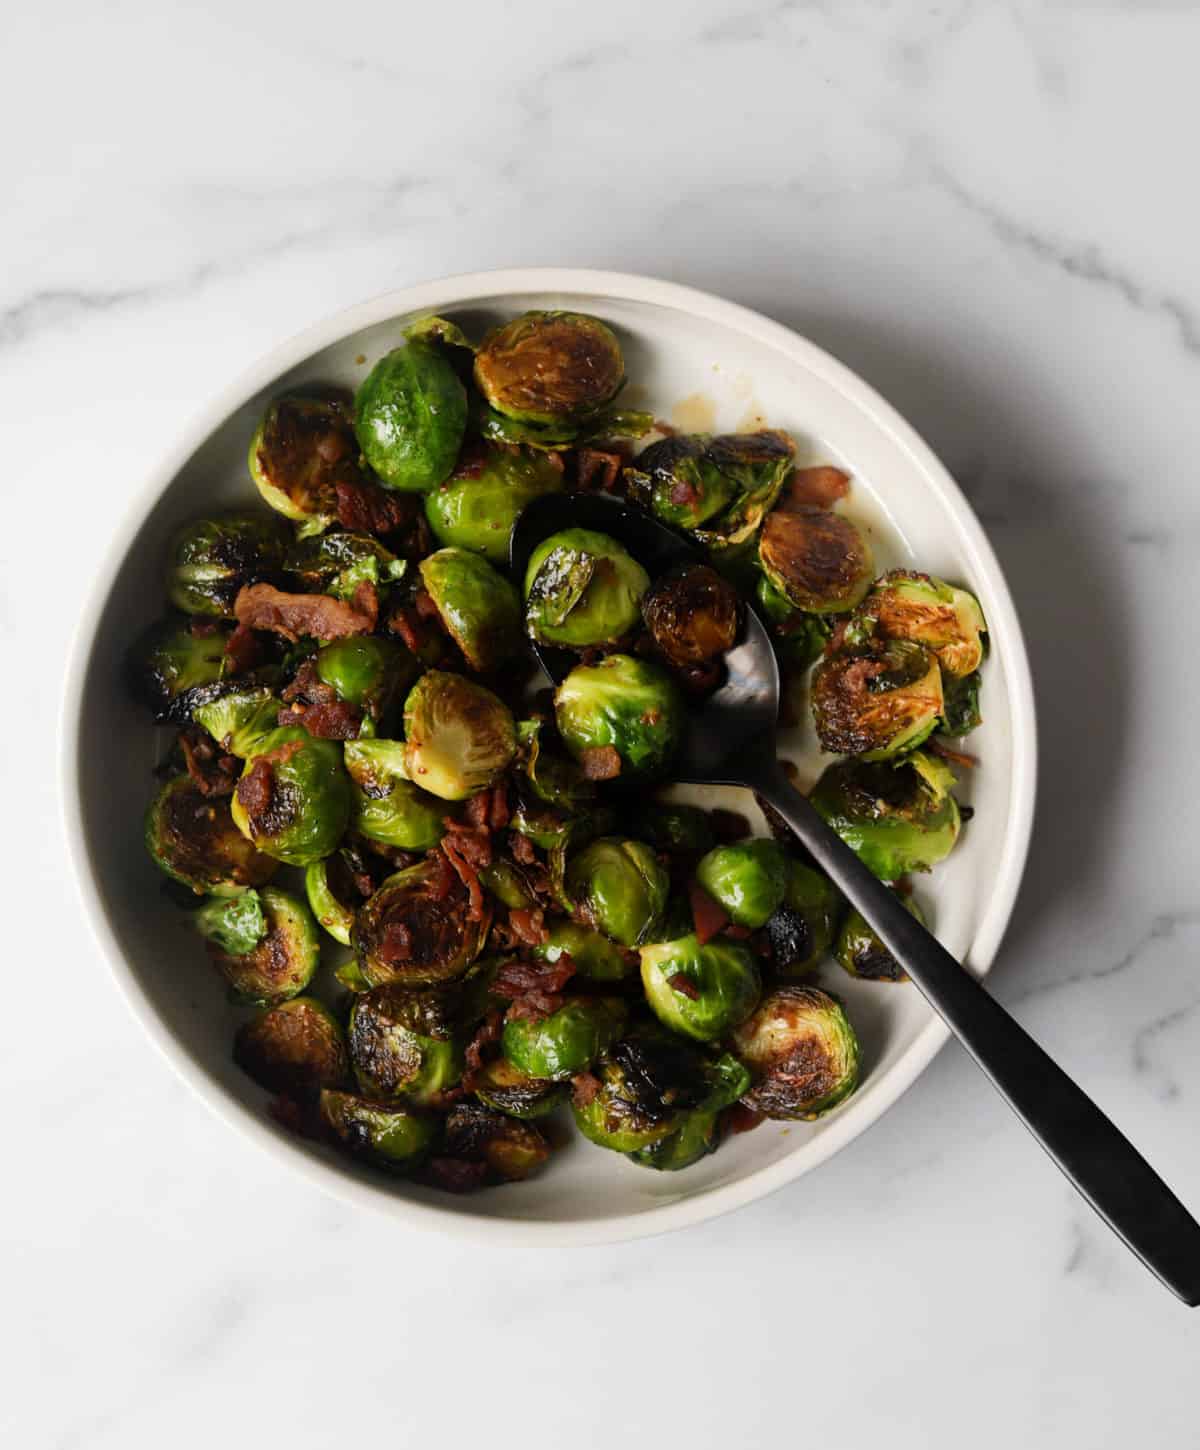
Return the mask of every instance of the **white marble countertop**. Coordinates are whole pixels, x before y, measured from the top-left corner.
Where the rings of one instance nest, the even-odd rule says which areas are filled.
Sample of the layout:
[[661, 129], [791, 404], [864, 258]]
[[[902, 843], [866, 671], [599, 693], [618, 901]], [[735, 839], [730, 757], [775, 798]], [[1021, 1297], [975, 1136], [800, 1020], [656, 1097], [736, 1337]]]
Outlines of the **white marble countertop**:
[[7, 13], [0, 330], [4, 475], [0, 631], [8, 667], [1, 846], [7, 907], [6, 1168], [0, 1193], [0, 1443], [22, 1450], [232, 1445], [751, 1446], [778, 1440], [832, 1448], [1191, 1446], [1200, 1322], [1167, 1296], [1081, 1205], [955, 1046], [874, 1129], [816, 1174], [738, 1215], [669, 1238], [609, 1249], [500, 1252], [418, 1238], [330, 1202], [231, 1135], [188, 1094], [143, 1040], [101, 968], [63, 877], [51, 714], [97, 537], [198, 407], [260, 351], [320, 315], [375, 292], [452, 271], [539, 262], [651, 272], [717, 291], [786, 320], [862, 372], [924, 431], [967, 487], [1008, 571], [1031, 644], [1041, 714], [1042, 785], [1032, 860], [993, 988], [1106, 1106], [1192, 1204], [1200, 1206], [1200, 898], [1194, 845], [1200, 698], [1193, 617], [1200, 524], [1200, 291], [1195, 166], [1200, 11], [1181, 0], [907, 4], [610, 0], [605, 6], [232, 3], [96, 6], [70, 1]]

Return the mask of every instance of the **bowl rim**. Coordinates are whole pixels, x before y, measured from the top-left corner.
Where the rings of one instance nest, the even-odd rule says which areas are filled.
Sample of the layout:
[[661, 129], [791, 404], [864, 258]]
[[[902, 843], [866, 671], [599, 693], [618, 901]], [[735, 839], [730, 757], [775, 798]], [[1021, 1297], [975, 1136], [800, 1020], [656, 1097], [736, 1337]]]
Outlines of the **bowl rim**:
[[810, 1171], [842, 1149], [886, 1112], [923, 1072], [951, 1034], [943, 1022], [934, 1016], [870, 1096], [846, 1106], [814, 1140], [739, 1179], [635, 1212], [571, 1220], [504, 1218], [474, 1214], [457, 1199], [443, 1207], [403, 1196], [286, 1139], [262, 1114], [231, 1096], [169, 1029], [141, 988], [104, 907], [90, 856], [78, 783], [84, 740], [84, 685], [102, 614], [132, 541], [146, 516], [196, 448], [242, 404], [307, 357], [363, 328], [410, 312], [461, 307], [498, 298], [557, 292], [584, 296], [597, 305], [618, 300], [660, 306], [724, 326], [788, 355], [857, 405], [917, 466], [969, 546], [989, 599], [989, 624], [1005, 636], [1004, 666], [1008, 685], [1012, 759], [1007, 823], [999, 871], [967, 957], [980, 976], [990, 968], [1012, 913], [1028, 853], [1036, 792], [1037, 744], [1032, 678], [1019, 618], [1000, 564], [970, 504], [931, 447], [876, 390], [831, 355], [782, 323], [705, 291], [648, 276], [593, 269], [519, 268], [457, 274], [386, 292], [330, 315], [275, 345], [201, 408], [124, 509], [89, 588], [70, 644], [59, 721], [59, 795], [68, 854], [86, 921], [130, 1011], [167, 1062], [220, 1119], [317, 1187], [344, 1202], [362, 1205], [422, 1229], [517, 1246], [566, 1246], [627, 1241], [682, 1228], [756, 1201]]

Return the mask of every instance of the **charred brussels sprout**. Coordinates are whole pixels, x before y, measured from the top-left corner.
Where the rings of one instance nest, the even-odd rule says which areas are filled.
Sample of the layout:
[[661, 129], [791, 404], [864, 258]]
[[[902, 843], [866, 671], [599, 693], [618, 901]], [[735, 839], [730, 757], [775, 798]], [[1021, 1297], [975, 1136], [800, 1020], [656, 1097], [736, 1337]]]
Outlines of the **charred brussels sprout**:
[[277, 862], [254, 847], [235, 826], [226, 800], [203, 796], [186, 773], [169, 780], [159, 791], [146, 814], [144, 837], [148, 854], [165, 874], [198, 893], [231, 896], [267, 882], [277, 869]]
[[368, 534], [341, 531], [300, 540], [287, 555], [283, 567], [302, 584], [305, 591], [325, 593], [350, 602], [361, 584], [368, 583], [380, 592], [405, 577], [408, 571], [408, 561], [397, 557], [378, 540]]
[[441, 348], [417, 338], [393, 350], [377, 363], [358, 389], [355, 401], [355, 431], [365, 459], [387, 488], [405, 492], [427, 492], [448, 478], [456, 462], [466, 427], [467, 405], [465, 388]]
[[985, 653], [986, 624], [979, 603], [972, 594], [926, 574], [895, 570], [881, 577], [856, 611], [855, 628], [884, 639], [913, 641], [933, 653], [947, 678], [961, 679], [978, 669]]
[[[840, 965], [852, 976], [874, 981], [903, 982], [908, 980], [907, 974], [857, 910], [851, 910], [839, 934], [835, 954]], [[910, 914], [923, 925], [927, 925], [925, 915], [912, 896], [901, 896], [901, 901]]]
[[338, 743], [309, 736], [301, 727], [280, 727], [260, 742], [260, 748], [247, 760], [241, 781], [230, 805], [236, 827], [263, 852], [289, 864], [303, 867], [334, 852], [346, 829], [351, 812], [351, 791]]
[[235, 597], [243, 585], [277, 574], [282, 565], [287, 528], [276, 516], [244, 512], [232, 512], [214, 517], [195, 520], [183, 526], [175, 535], [168, 550], [167, 596], [171, 604], [188, 614], [233, 618]]
[[852, 649], [842, 649], [822, 659], [814, 671], [810, 690], [817, 734], [824, 749], [835, 753], [861, 755], [865, 760], [881, 760], [904, 753], [921, 744], [940, 722], [944, 708], [941, 673], [936, 658], [920, 644], [904, 640], [887, 640]]
[[521, 1018], [505, 1021], [501, 1042], [503, 1055], [510, 1064], [531, 1077], [548, 1080], [562, 1080], [587, 1069], [620, 1036], [625, 1024], [627, 1010], [623, 1002], [615, 998], [569, 997], [557, 1010], [539, 1019]]
[[371, 636], [361, 635], [334, 640], [318, 649], [313, 660], [317, 678], [336, 692], [339, 699], [361, 709], [375, 721], [383, 719], [394, 699], [412, 683], [419, 671], [419, 664], [411, 652], [397, 641]]
[[704, 853], [716, 844], [708, 812], [699, 807], [671, 802], [652, 802], [636, 813], [633, 824], [636, 837], [652, 845], [655, 849], [672, 853]]
[[257, 751], [262, 741], [278, 727], [278, 715], [281, 708], [280, 702], [266, 686], [235, 687], [226, 693], [193, 708], [192, 717], [227, 752], [244, 759]]
[[670, 1029], [701, 1041], [716, 1041], [749, 1016], [761, 996], [761, 981], [754, 954], [741, 942], [717, 938], [701, 945], [693, 933], [676, 940], [644, 946], [640, 949], [642, 981], [648, 1003], [661, 1022]]
[[251, 442], [248, 458], [250, 474], [261, 496], [269, 506], [296, 523], [301, 537], [319, 533], [336, 520], [338, 482], [359, 484], [364, 476], [360, 468], [353, 430], [346, 408], [338, 401], [300, 397], [279, 399], [270, 405]]
[[507, 563], [509, 539], [514, 522], [526, 505], [544, 494], [559, 491], [563, 488], [562, 466], [538, 451], [490, 447], [481, 460], [464, 464], [442, 485], [425, 496], [425, 512], [432, 532], [440, 544], [470, 550], [502, 568]]
[[[240, 942], [229, 918], [219, 921], [219, 908], [208, 917], [206, 934], [210, 957], [230, 989], [231, 996], [238, 1002], [270, 1006], [297, 996], [309, 985], [318, 965], [320, 945], [317, 926], [306, 904], [291, 894], [273, 887], [263, 887], [258, 893], [266, 928], [265, 933], [246, 950], [228, 950]], [[237, 902], [222, 903], [226, 910], [239, 907]]]
[[944, 729], [947, 736], [958, 737], [965, 735], [982, 723], [979, 701], [981, 678], [979, 670], [961, 678], [943, 678], [944, 701]]
[[590, 843], [570, 859], [565, 876], [565, 891], [580, 912], [602, 932], [625, 947], [635, 947], [649, 939], [666, 909], [670, 878], [651, 847], [639, 841], [615, 837], [603, 837]]
[[306, 898], [316, 920], [341, 945], [350, 945], [355, 914], [348, 882], [342, 879], [346, 870], [338, 854], [309, 864], [305, 871], [305, 888]]
[[793, 510], [777, 510], [768, 516], [759, 538], [759, 561], [767, 579], [796, 609], [818, 614], [846, 612], [858, 604], [870, 588], [873, 572], [873, 559], [867, 540], [851, 521], [839, 514], [820, 508], [808, 506]]
[[763, 574], [759, 574], [755, 586], [756, 599], [761, 613], [770, 630], [777, 655], [784, 663], [797, 670], [805, 669], [819, 658], [826, 646], [830, 633], [829, 620], [823, 615], [806, 613], [796, 608]]
[[339, 1144], [352, 1155], [383, 1169], [403, 1172], [417, 1166], [429, 1153], [439, 1137], [439, 1125], [436, 1118], [405, 1106], [379, 1104], [363, 1096], [327, 1088], [320, 1094], [320, 1113], [322, 1122]]
[[650, 582], [647, 572], [614, 538], [592, 530], [575, 528], [559, 532], [544, 540], [531, 555], [524, 582], [527, 632], [539, 643], [580, 650], [615, 643], [637, 626], [640, 619], [640, 602]]
[[682, 1120], [670, 1135], [631, 1154], [631, 1160], [641, 1166], [663, 1171], [677, 1171], [691, 1166], [720, 1145], [719, 1114], [737, 1101], [751, 1085], [751, 1074], [732, 1054], [724, 1053], [707, 1067], [708, 1092], [696, 1107], [682, 1114]]
[[211, 696], [213, 687], [222, 678], [225, 662], [226, 633], [194, 634], [185, 620], [166, 620], [148, 630], [131, 652], [127, 662], [129, 682], [135, 692], [154, 712], [159, 722], [185, 723], [195, 707]]
[[233, 1059], [261, 1087], [300, 1101], [315, 1099], [322, 1088], [342, 1086], [349, 1078], [349, 1063], [343, 1031], [331, 1012], [313, 997], [300, 996], [272, 1007], [240, 1027], [234, 1039]]
[[421, 579], [447, 631], [472, 669], [485, 673], [493, 671], [516, 652], [521, 643], [521, 618], [519, 602], [514, 588], [485, 558], [461, 548], [449, 547], [429, 555], [419, 564]]
[[485, 1181], [516, 1182], [526, 1179], [544, 1164], [550, 1153], [550, 1145], [540, 1132], [528, 1122], [521, 1122], [479, 1104], [463, 1103], [455, 1106], [446, 1117], [444, 1148], [447, 1155], [453, 1159], [482, 1164], [486, 1169]]
[[490, 331], [477, 350], [474, 367], [475, 381], [490, 407], [503, 416], [534, 424], [578, 423], [587, 420], [611, 402], [624, 382], [624, 365], [620, 346], [612, 330], [597, 318], [567, 311], [530, 312]]
[[762, 927], [783, 900], [788, 878], [788, 860], [780, 846], [769, 838], [752, 838], [736, 843], [718, 846], [706, 854], [696, 866], [696, 879], [736, 925], [752, 929]]
[[667, 574], [655, 582], [643, 597], [641, 604], [643, 618], [658, 649], [671, 664], [679, 668], [702, 666], [710, 663], [734, 646], [738, 634], [740, 605], [737, 593], [732, 584], [709, 565], [691, 564]]
[[565, 953], [570, 955], [578, 978], [591, 981], [616, 981], [629, 977], [637, 963], [620, 947], [600, 933], [572, 921], [559, 919], [548, 923], [546, 940], [532, 948], [533, 956], [554, 963]]
[[610, 747], [619, 755], [621, 775], [651, 776], [662, 773], [677, 750], [682, 737], [685, 713], [679, 689], [660, 666], [633, 656], [613, 653], [592, 665], [581, 664], [574, 667], [558, 687], [554, 696], [557, 726], [564, 742], [575, 757], [583, 759], [589, 751]]
[[405, 742], [380, 739], [347, 741], [343, 748], [345, 766], [353, 787], [352, 825], [360, 835], [403, 850], [424, 851], [436, 846], [445, 834], [444, 818], [447, 813], [445, 802], [414, 785], [407, 777]]
[[474, 1095], [486, 1106], [512, 1117], [527, 1120], [538, 1119], [549, 1115], [568, 1100], [570, 1095], [570, 1084], [531, 1077], [501, 1057], [484, 1065], [472, 1078]]
[[764, 928], [771, 954], [771, 963], [775, 975], [785, 980], [805, 976], [831, 949], [844, 904], [843, 899], [827, 877], [797, 861], [789, 861], [787, 883], [782, 902], [766, 923]]
[[951, 790], [955, 778], [943, 763], [918, 751], [897, 763], [838, 762], [825, 770], [810, 794], [811, 805], [874, 874], [885, 881], [894, 881], [911, 872], [927, 871], [950, 854], [958, 838], [962, 818]]
[[857, 1037], [838, 999], [812, 986], [781, 986], [766, 995], [754, 1013], [733, 1034], [733, 1047], [752, 1075], [753, 1087], [742, 1099], [748, 1106], [770, 1118], [811, 1120], [822, 1116], [854, 1091], [859, 1079], [860, 1051]]
[[364, 977], [372, 987], [392, 982], [416, 986], [445, 982], [462, 976], [481, 951], [490, 925], [490, 912], [486, 907], [477, 918], [469, 918], [467, 893], [439, 852], [388, 877], [356, 913], [353, 935], [355, 954]]
[[442, 1092], [456, 1083], [463, 1073], [465, 1041], [457, 1019], [460, 995], [451, 988], [428, 988], [416, 990], [397, 985], [384, 985], [357, 996], [351, 1010], [349, 1026], [349, 1055], [361, 1091], [375, 1100], [405, 1098], [422, 1105], [436, 1104]]
[[515, 722], [507, 706], [490, 690], [455, 673], [429, 670], [417, 682], [406, 698], [404, 709], [405, 761], [410, 780], [444, 800], [463, 800], [496, 783], [512, 763], [517, 747]]

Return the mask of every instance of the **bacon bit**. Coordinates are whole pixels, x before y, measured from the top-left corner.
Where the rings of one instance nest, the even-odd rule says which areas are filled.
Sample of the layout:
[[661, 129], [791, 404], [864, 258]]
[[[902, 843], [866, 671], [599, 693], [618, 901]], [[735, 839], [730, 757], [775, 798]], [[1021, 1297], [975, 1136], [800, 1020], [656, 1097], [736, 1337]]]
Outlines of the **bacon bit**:
[[809, 468], [794, 470], [776, 507], [786, 512], [809, 507], [829, 508], [837, 501], [848, 494], [850, 483], [850, 475], [832, 465], [820, 465]]
[[430, 875], [426, 882], [426, 894], [433, 900], [444, 900], [454, 888], [456, 876], [445, 856], [437, 852], [430, 852], [427, 858], [431, 868], [437, 871], [437, 876]]
[[602, 1084], [599, 1078], [590, 1072], [585, 1071], [575, 1075], [571, 1080], [572, 1084], [572, 1100], [574, 1105], [581, 1108], [585, 1108], [593, 1102], [602, 1089]]
[[322, 594], [288, 594], [264, 582], [243, 587], [236, 598], [234, 609], [240, 624], [277, 633], [293, 643], [306, 636], [327, 640], [369, 633], [374, 627], [374, 618], [347, 602]]
[[410, 509], [405, 500], [387, 492], [379, 485], [368, 479], [355, 480], [339, 479], [336, 484], [336, 514], [339, 523], [346, 529], [374, 534], [387, 534], [410, 520]]
[[351, 602], [354, 609], [365, 618], [369, 620], [368, 632], [373, 632], [378, 622], [379, 610], [379, 596], [374, 584], [367, 580], [362, 580], [355, 588]]
[[729, 918], [726, 912], [703, 887], [695, 878], [689, 880], [687, 888], [690, 902], [695, 933], [701, 946], [705, 944], [729, 925]]
[[404, 963], [410, 960], [412, 941], [412, 932], [403, 922], [387, 922], [377, 952], [383, 961], [390, 964]]
[[264, 754], [255, 759], [250, 771], [241, 778], [236, 788], [237, 799], [252, 823], [263, 816], [269, 808], [273, 791], [273, 772], [270, 760]]
[[675, 992], [693, 1001], [698, 1000], [700, 996], [700, 991], [696, 984], [682, 972], [678, 972], [667, 978], [667, 984]]
[[[490, 841], [486, 835], [478, 836], [468, 831], [462, 832], [450, 831], [441, 843], [441, 852], [461, 881], [468, 894], [468, 905], [466, 915], [467, 921], [480, 921], [484, 919], [486, 906], [482, 888], [477, 875], [477, 869], [491, 863]], [[486, 860], [479, 861], [481, 854], [486, 854]]]
[[723, 1134], [732, 1135], [752, 1131], [766, 1120], [764, 1115], [740, 1102], [733, 1104], [721, 1114], [720, 1126]]
[[441, 1189], [454, 1193], [466, 1193], [478, 1190], [484, 1186], [489, 1167], [485, 1160], [476, 1161], [440, 1156], [431, 1158], [426, 1165], [425, 1172], [431, 1182]]
[[503, 829], [508, 826], [511, 816], [506, 786], [501, 785], [494, 786], [491, 792], [487, 823], [490, 829], [494, 831]]
[[302, 699], [311, 704], [329, 703], [337, 699], [337, 692], [333, 687], [321, 681], [317, 673], [315, 662], [310, 659], [301, 664], [292, 683], [283, 690], [281, 698], [286, 702]]
[[965, 752], [954, 750], [935, 738], [927, 741], [923, 748], [930, 753], [967, 769], [973, 769], [977, 767], [978, 761], [977, 757]]
[[[517, 908], [509, 910], [508, 923], [517, 940], [531, 946], [539, 945], [548, 939], [549, 933], [544, 923], [544, 911], [540, 908]], [[559, 960], [568, 954], [563, 953]]]
[[190, 634], [196, 638], [205, 638], [213, 636], [217, 631], [218, 627], [217, 622], [213, 619], [201, 616], [193, 616], [190, 622]]
[[357, 737], [361, 722], [360, 712], [353, 706], [341, 701], [314, 704], [299, 710], [293, 707], [296, 721], [313, 737], [330, 740], [351, 740]]
[[622, 764], [620, 756], [614, 747], [610, 745], [585, 748], [579, 757], [582, 773], [585, 779], [597, 781], [611, 780], [619, 776]]
[[518, 863], [524, 865], [534, 865], [537, 861], [536, 851], [531, 841], [525, 836], [515, 831], [510, 837], [509, 848], [514, 859]]
[[[464, 813], [466, 821], [471, 829], [487, 828], [490, 806], [490, 790], [485, 790], [478, 793], [467, 801]], [[461, 822], [454, 822], [455, 827], [461, 826]]]
[[423, 589], [416, 593], [413, 599], [413, 605], [418, 616], [426, 620], [440, 620], [440, 612], [431, 595]]
[[609, 451], [590, 448], [580, 448], [577, 453], [577, 467], [576, 486], [581, 491], [594, 491], [612, 492], [618, 480], [623, 461], [621, 455]]
[[180, 733], [179, 742], [188, 774], [202, 795], [211, 799], [232, 795], [242, 768], [242, 762], [230, 754], [218, 755], [210, 741], [199, 732], [198, 728], [190, 728]]
[[389, 632], [398, 636], [413, 654], [420, 655], [429, 643], [429, 635], [417, 620], [415, 612], [410, 606], [399, 606], [390, 613], [385, 626]]
[[475, 870], [481, 870], [491, 865], [493, 860], [491, 840], [486, 830], [472, 826], [466, 822], [453, 817], [444, 817], [443, 822], [455, 849], [463, 860]]
[[504, 1020], [537, 1020], [551, 1014], [563, 1005], [562, 989], [575, 973], [575, 965], [569, 954], [564, 951], [554, 963], [513, 958], [502, 966], [492, 984], [492, 989], [498, 996], [510, 998], [510, 1003]]
[[228, 662], [230, 674], [240, 675], [255, 667], [260, 661], [262, 649], [261, 643], [251, 628], [243, 624], [238, 624], [225, 643], [225, 657]]
[[504, 1015], [500, 1008], [491, 1008], [465, 1050], [466, 1073], [463, 1080], [470, 1090], [473, 1073], [477, 1074], [483, 1066], [485, 1050], [498, 1042], [502, 1034]]
[[671, 486], [668, 496], [671, 503], [680, 506], [686, 506], [695, 503], [698, 497], [694, 486], [685, 479], [677, 479]]

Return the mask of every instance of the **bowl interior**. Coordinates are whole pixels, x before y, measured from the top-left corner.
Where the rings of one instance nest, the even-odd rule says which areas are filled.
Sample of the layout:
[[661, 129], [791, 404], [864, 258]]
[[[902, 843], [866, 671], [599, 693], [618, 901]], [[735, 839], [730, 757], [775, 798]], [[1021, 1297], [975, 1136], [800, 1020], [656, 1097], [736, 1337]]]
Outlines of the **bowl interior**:
[[[364, 326], [360, 308], [345, 335], [309, 351], [294, 343], [283, 371], [259, 370], [251, 393], [222, 414], [168, 479], [125, 548], [98, 616], [82, 679], [76, 777], [85, 897], [99, 898], [101, 934], [132, 1001], [176, 1064], [217, 1106], [286, 1153], [304, 1156], [331, 1185], [399, 1211], [516, 1224], [574, 1226], [586, 1236], [614, 1238], [701, 1217], [795, 1177], [859, 1132], [908, 1085], [945, 1037], [914, 987], [857, 983], [829, 962], [816, 979], [844, 996], [864, 1044], [864, 1086], [846, 1106], [815, 1125], [765, 1124], [684, 1173], [655, 1175], [575, 1136], [533, 1183], [459, 1199], [378, 1178], [275, 1127], [264, 1112], [266, 1098], [229, 1059], [232, 1033], [246, 1012], [228, 1006], [197, 939], [162, 892], [160, 879], [141, 846], [141, 825], [161, 740], [122, 690], [121, 663], [127, 644], [160, 610], [164, 545], [177, 524], [214, 506], [256, 503], [245, 465], [249, 438], [268, 399], [294, 386], [321, 381], [354, 386], [395, 342], [401, 323], [432, 308], [397, 310], [383, 299]], [[835, 461], [854, 475], [846, 512], [869, 531], [880, 568], [910, 564], [966, 584], [978, 592], [993, 631], [982, 701], [987, 721], [970, 740], [982, 766], [964, 777], [959, 795], [976, 809], [957, 852], [916, 890], [942, 942], [986, 971], [1004, 928], [1024, 857], [1033, 769], [1028, 678], [1013, 609], [994, 560], [960, 495], [930, 455], [884, 405], [837, 364], [772, 324], [715, 301], [703, 312], [695, 294], [648, 283], [664, 294], [662, 302], [621, 289], [481, 292], [447, 286], [440, 304], [472, 335], [526, 307], [568, 307], [598, 313], [620, 332], [632, 380], [626, 399], [686, 428], [708, 431], [780, 426], [796, 437], [801, 462]], [[806, 787], [821, 770], [807, 718], [781, 742]], [[705, 797], [760, 819], [745, 792], [709, 790]], [[343, 961], [349, 951], [327, 942], [327, 962]]]

